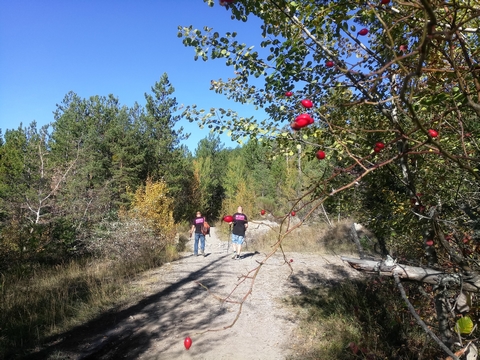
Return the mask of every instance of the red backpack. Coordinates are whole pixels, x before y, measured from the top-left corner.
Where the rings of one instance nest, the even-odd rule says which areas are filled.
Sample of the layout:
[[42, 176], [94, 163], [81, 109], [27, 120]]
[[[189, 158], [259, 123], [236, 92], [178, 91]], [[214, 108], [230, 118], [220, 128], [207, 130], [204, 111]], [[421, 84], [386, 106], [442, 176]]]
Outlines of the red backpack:
[[206, 234], [210, 235], [210, 226], [204, 217], [204, 222], [201, 228], [201, 231], [203, 235], [208, 235]]

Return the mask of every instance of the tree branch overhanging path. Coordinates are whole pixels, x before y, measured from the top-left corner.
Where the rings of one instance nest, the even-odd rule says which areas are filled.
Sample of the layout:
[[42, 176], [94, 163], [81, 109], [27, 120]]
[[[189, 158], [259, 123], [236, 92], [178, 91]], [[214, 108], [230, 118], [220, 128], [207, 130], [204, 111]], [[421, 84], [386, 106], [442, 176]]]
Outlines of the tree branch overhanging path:
[[[236, 77], [214, 82], [213, 90], [241, 103], [250, 102], [265, 110], [269, 118], [260, 123], [255, 119], [247, 119], [227, 110], [203, 114], [194, 107], [186, 107], [186, 118], [240, 136], [262, 137], [274, 156], [298, 156], [300, 181], [295, 196], [289, 198], [292, 209], [302, 213], [302, 224], [326, 208], [333, 212], [339, 208], [371, 227], [381, 242], [384, 257], [392, 248], [412, 264], [422, 264], [425, 258], [441, 270], [396, 264], [387, 273], [394, 277], [445, 286], [454, 285], [458, 291], [478, 292], [480, 221], [479, 168], [480, 146], [471, 133], [480, 131], [478, 125], [480, 82], [477, 55], [480, 15], [478, 2], [446, 3], [433, 0], [420, 0], [406, 3], [338, 1], [334, 4], [308, 0], [291, 2], [268, 0], [259, 2], [239, 1], [223, 3], [232, 19], [246, 22], [255, 15], [261, 22], [260, 50], [238, 42], [235, 33], [218, 34], [206, 26], [203, 31], [185, 27], [178, 29], [185, 45], [194, 47], [197, 58], [204, 60], [222, 58], [235, 70]], [[437, 306], [439, 328], [444, 336], [455, 333], [446, 328], [448, 315], [454, 323], [454, 312], [447, 314]], [[286, 235], [300, 225], [288, 225], [285, 218], [273, 248], [280, 251]], [[316, 119], [314, 124], [300, 129], [292, 121], [301, 112], [307, 112]], [[361, 258], [354, 266], [376, 272], [386, 270], [380, 265]], [[320, 165], [314, 167], [308, 162], [319, 149], [323, 151]], [[311, 109], [303, 109], [299, 104], [306, 97], [316, 105]], [[444, 295], [436, 294], [437, 303], [445, 302]], [[457, 273], [448, 273], [452, 267], [459, 269]], [[262, 87], [257, 85], [259, 76], [263, 81]]]

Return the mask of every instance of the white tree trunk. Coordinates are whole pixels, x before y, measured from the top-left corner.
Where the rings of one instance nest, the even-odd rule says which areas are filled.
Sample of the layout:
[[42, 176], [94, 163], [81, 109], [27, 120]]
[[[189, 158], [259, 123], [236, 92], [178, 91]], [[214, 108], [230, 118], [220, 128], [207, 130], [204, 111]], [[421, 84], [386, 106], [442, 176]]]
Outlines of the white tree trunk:
[[373, 260], [358, 259], [341, 256], [341, 259], [357, 270], [374, 273], [385, 276], [392, 276], [396, 273], [402, 279], [423, 282], [433, 284], [443, 285], [449, 287], [461, 287], [465, 290], [473, 292], [480, 292], [480, 276], [476, 274], [469, 277], [468, 278], [461, 274], [455, 273], [445, 273], [445, 272], [428, 268], [417, 267], [394, 263], [382, 260], [377, 261]]

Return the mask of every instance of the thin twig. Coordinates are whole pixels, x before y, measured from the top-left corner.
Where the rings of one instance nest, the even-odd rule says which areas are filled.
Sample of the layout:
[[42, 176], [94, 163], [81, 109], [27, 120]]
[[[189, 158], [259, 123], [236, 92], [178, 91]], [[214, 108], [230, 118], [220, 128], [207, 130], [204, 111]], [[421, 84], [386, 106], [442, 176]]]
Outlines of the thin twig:
[[398, 275], [393, 271], [393, 276], [403, 299], [407, 305], [410, 312], [416, 320], [417, 322], [423, 329], [442, 349], [446, 353], [454, 360], [459, 360], [459, 358], [439, 339], [428, 327], [425, 323], [416, 312], [415, 308], [413, 306], [408, 299], [402, 284]]

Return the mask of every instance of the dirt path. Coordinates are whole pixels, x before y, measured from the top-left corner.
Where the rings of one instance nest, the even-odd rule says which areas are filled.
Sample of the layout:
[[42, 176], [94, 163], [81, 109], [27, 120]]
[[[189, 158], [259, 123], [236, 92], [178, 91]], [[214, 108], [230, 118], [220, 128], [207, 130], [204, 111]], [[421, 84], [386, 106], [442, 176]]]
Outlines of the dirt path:
[[[62, 353], [62, 359], [210, 359], [242, 360], [247, 359], [284, 359], [289, 355], [292, 332], [296, 325], [294, 316], [281, 303], [281, 297], [299, 293], [307, 287], [360, 275], [349, 268], [336, 257], [304, 254], [288, 254], [294, 271], [292, 275], [280, 254], [276, 255], [262, 268], [254, 285], [253, 291], [244, 304], [241, 315], [233, 327], [221, 330], [233, 322], [237, 314], [238, 304], [219, 301], [233, 291], [241, 276], [255, 267], [265, 255], [246, 251], [240, 260], [231, 259], [232, 252], [227, 252], [227, 243], [219, 241], [213, 227], [211, 237], [207, 237], [206, 256], [193, 256], [191, 252], [185, 254], [180, 260], [149, 272], [140, 280], [143, 284], [148, 283], [149, 291], [141, 301], [121, 311], [106, 315], [70, 332], [32, 358], [45, 359], [59, 359], [58, 355]], [[229, 299], [239, 301], [246, 293], [249, 283], [242, 283]], [[186, 336], [192, 337], [193, 345], [187, 352], [182, 342]], [[193, 246], [193, 241], [189, 241], [189, 248]]]

